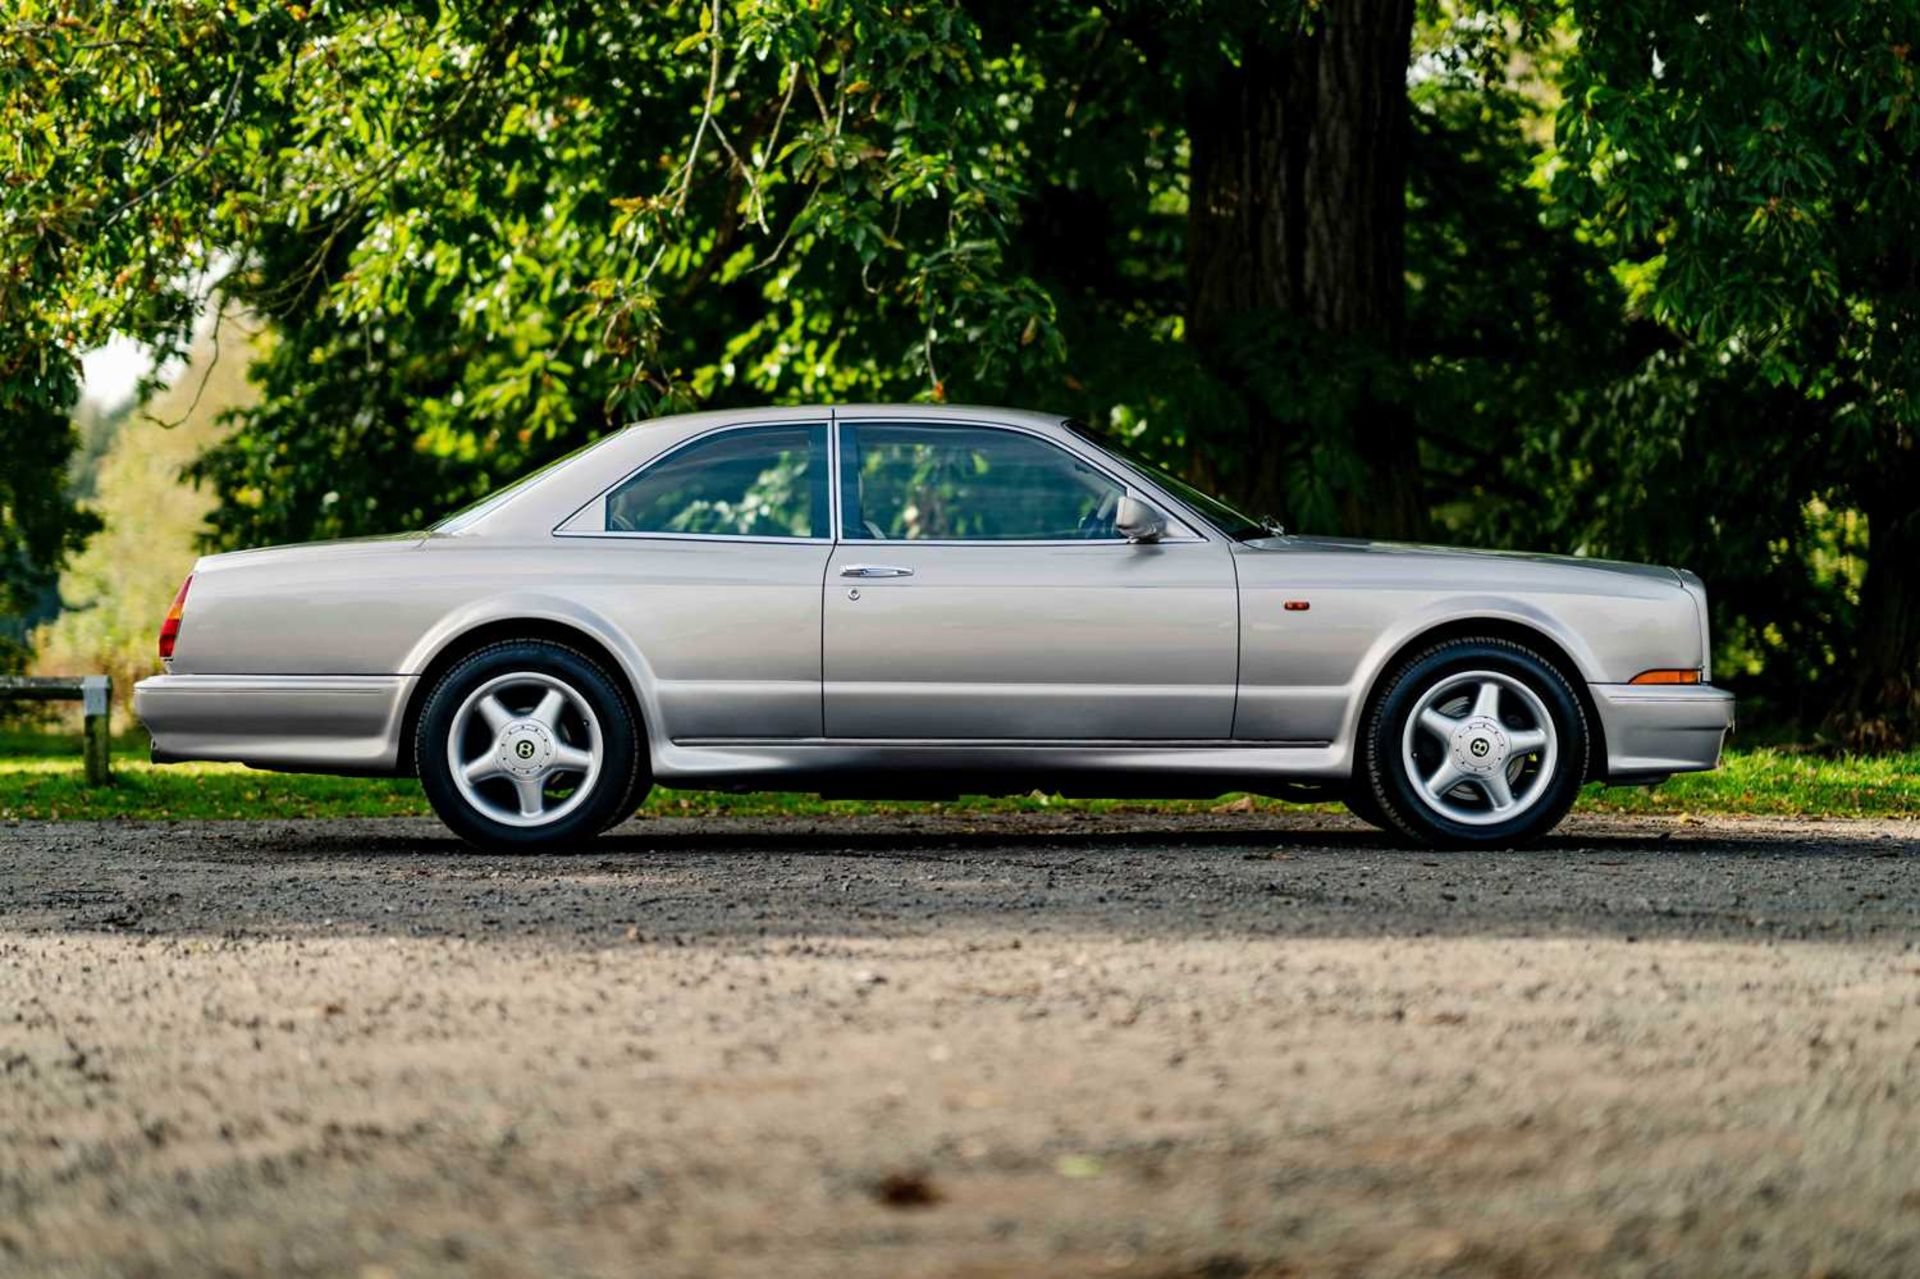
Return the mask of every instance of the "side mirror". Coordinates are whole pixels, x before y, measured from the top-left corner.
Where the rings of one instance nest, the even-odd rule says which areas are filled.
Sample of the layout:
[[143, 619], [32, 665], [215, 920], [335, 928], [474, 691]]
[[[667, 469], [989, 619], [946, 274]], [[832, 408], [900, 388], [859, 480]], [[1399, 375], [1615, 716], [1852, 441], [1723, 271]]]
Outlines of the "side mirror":
[[1165, 534], [1166, 524], [1163, 516], [1143, 500], [1130, 493], [1121, 497], [1115, 510], [1114, 521], [1116, 531], [1133, 543], [1156, 543]]

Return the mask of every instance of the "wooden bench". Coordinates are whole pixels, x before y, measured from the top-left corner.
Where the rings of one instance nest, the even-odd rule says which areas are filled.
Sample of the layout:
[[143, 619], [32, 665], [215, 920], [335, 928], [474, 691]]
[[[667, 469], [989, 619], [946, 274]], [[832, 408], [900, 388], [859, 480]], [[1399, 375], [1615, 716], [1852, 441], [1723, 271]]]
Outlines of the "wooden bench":
[[111, 784], [110, 735], [111, 677], [106, 675], [41, 677], [23, 676], [0, 676], [0, 700], [77, 700], [83, 703], [83, 754], [87, 784], [96, 786]]

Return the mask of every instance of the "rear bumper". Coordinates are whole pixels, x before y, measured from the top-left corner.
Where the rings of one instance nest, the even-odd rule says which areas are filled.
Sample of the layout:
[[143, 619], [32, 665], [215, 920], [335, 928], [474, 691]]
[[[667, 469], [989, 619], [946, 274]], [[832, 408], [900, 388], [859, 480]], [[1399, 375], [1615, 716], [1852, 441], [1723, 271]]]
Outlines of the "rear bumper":
[[152, 736], [152, 759], [161, 763], [195, 760], [230, 761], [275, 770], [383, 775], [397, 770], [403, 719], [413, 676], [166, 675], [142, 680], [135, 687], [134, 710]]
[[1607, 744], [1606, 780], [1624, 783], [1653, 780], [1678, 772], [1710, 770], [1718, 766], [1724, 742], [1736, 719], [1733, 694], [1711, 686], [1643, 686], [1593, 683], [1589, 686]]

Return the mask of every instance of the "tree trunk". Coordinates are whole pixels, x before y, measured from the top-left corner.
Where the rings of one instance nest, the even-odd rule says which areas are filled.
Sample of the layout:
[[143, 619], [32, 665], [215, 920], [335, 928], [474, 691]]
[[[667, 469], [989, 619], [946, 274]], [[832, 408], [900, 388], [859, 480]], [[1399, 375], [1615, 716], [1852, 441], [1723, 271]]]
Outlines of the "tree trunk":
[[1828, 732], [1849, 749], [1882, 752], [1920, 744], [1920, 448], [1906, 435], [1904, 448], [1895, 448], [1892, 466], [1884, 467], [1865, 503], [1868, 525], [1868, 567], [1862, 586], [1854, 666], [1838, 709], [1829, 717]]
[[[1395, 368], [1403, 356], [1406, 159], [1410, 133], [1406, 87], [1413, 15], [1413, 0], [1328, 0], [1310, 30], [1247, 50], [1238, 67], [1221, 63], [1195, 76], [1186, 100], [1190, 155], [1187, 333], [1203, 359], [1247, 401], [1253, 432], [1241, 465], [1216, 478], [1257, 507], [1283, 509], [1288, 466], [1299, 464], [1277, 414], [1249, 391], [1246, 352], [1234, 350], [1241, 335], [1258, 331], [1259, 320], [1307, 326], [1332, 340], [1336, 349], [1371, 352], [1361, 367]], [[1415, 537], [1427, 526], [1415, 436], [1408, 413], [1364, 371], [1349, 416], [1349, 444], [1368, 478], [1363, 488], [1341, 494], [1348, 531]]]

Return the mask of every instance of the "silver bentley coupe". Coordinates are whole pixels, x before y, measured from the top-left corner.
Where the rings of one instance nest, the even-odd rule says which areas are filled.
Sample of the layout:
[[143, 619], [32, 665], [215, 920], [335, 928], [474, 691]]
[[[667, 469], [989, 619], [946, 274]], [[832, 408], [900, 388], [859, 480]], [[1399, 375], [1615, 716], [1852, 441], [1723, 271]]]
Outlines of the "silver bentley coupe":
[[1731, 695], [1711, 685], [1706, 592], [1691, 572], [1642, 564], [1292, 536], [1180, 481], [1076, 423], [1033, 412], [939, 406], [846, 406], [700, 413], [651, 421], [608, 436], [419, 533], [207, 556], [188, 575], [160, 632], [165, 673], [138, 684], [135, 704], [159, 761], [221, 760], [280, 770], [417, 776], [454, 832], [483, 848], [548, 845], [589, 838], [630, 815], [651, 786], [930, 798], [1044, 790], [1084, 796], [1208, 796], [1233, 789], [1292, 799], [1340, 799], [1371, 824], [1434, 845], [1520, 844], [1553, 828], [1587, 780], [1636, 785], [1715, 766], [1734, 715]]

